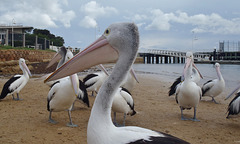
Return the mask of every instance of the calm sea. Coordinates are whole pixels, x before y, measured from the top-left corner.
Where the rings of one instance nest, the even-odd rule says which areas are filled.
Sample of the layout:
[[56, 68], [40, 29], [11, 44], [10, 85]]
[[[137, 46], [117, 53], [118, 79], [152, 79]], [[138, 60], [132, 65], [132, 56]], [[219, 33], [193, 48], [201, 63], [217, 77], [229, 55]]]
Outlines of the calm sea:
[[[183, 70], [184, 64], [134, 64], [133, 67], [137, 73], [142, 73], [146, 74], [155, 75], [155, 77], [159, 76], [159, 79], [163, 79], [165, 81], [173, 82], [175, 79], [181, 75]], [[220, 68], [220, 70], [225, 80], [226, 87], [227, 91], [232, 91], [239, 83], [240, 85], [240, 73], [239, 75], [240, 69], [240, 65], [234, 65], [226, 64], [222, 64]], [[199, 84], [201, 85], [207, 81], [212, 79], [216, 79], [217, 77], [216, 71], [214, 65], [212, 64], [196, 64], [197, 67], [203, 76], [203, 78], [200, 82]]]

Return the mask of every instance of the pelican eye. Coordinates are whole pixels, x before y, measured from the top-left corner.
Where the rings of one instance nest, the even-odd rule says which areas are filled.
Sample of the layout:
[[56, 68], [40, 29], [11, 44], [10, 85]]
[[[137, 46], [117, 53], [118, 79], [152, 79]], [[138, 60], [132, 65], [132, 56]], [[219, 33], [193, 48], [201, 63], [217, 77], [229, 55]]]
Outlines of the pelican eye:
[[104, 35], [109, 35], [110, 33], [110, 29], [106, 29], [104, 33], [106, 34]]

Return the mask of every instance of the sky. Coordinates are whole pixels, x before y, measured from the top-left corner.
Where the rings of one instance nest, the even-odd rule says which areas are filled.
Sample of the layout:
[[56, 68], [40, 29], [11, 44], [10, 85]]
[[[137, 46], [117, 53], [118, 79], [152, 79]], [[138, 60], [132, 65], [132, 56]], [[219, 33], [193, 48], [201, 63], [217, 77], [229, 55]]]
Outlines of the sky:
[[240, 8], [239, 10], [240, 0], [234, 0], [229, 1], [225, 0], [99, 0], [95, 1], [79, 0], [0, 0], [0, 25], [12, 25], [13, 21], [17, 24], [28, 26], [32, 26], [39, 29], [48, 29], [52, 33], [65, 39], [65, 46], [84, 49], [103, 33], [110, 24], [118, 22], [133, 22], [138, 26], [140, 35], [140, 46], [139, 51], [145, 51], [151, 49], [169, 50], [178, 51], [189, 51], [198, 52], [218, 50], [219, 42], [225, 41], [238, 42], [240, 34]]

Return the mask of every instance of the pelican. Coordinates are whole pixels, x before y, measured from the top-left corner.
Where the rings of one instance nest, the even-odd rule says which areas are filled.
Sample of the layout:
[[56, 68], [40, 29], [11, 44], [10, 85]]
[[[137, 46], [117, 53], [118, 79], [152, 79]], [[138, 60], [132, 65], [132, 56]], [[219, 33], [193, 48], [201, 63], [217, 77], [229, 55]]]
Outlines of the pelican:
[[235, 92], [238, 91], [236, 94], [236, 95], [233, 99], [229, 104], [228, 109], [228, 113], [227, 117], [228, 119], [230, 115], [236, 115], [240, 113], [240, 93], [239, 88], [240, 90], [240, 84], [234, 91], [227, 96], [225, 100], [226, 100], [232, 96], [232, 94], [233, 96]]
[[[69, 49], [68, 51], [63, 45], [59, 50], [53, 57], [46, 68], [49, 68], [50, 67], [58, 61], [59, 61], [56, 69], [59, 68], [59, 67], [70, 59], [69, 55], [72, 55], [68, 53]], [[58, 80], [54, 81], [46, 82], [47, 85], [51, 87], [56, 81], [59, 81]], [[43, 79], [44, 77], [44, 79], [51, 75], [51, 73], [49, 74], [44, 75], [41, 79]], [[69, 77], [64, 77], [67, 78]]]
[[[201, 78], [203, 78], [199, 70], [197, 69], [195, 64], [193, 62], [193, 67], [192, 71], [191, 80], [196, 83], [197, 83], [199, 82]], [[168, 94], [170, 95], [168, 96], [174, 95], [176, 92], [177, 87], [181, 84], [182, 78], [182, 76], [181, 76], [179, 77], [178, 77], [170, 87], [169, 90]]]
[[[29, 76], [32, 76], [30, 71], [27, 66], [24, 59], [22, 58], [20, 58], [19, 61], [19, 65], [22, 71], [23, 71], [23, 75], [16, 75], [12, 77], [5, 83], [1, 93], [0, 99], [4, 99], [7, 95], [11, 95], [12, 93], [13, 100], [22, 100], [19, 97], [19, 93], [22, 89], [27, 83], [29, 79]], [[17, 98], [14, 97], [15, 92], [17, 94]]]
[[130, 115], [132, 116], [136, 114], [136, 111], [134, 109], [134, 102], [130, 92], [126, 89], [122, 87], [119, 87], [114, 97], [112, 105], [112, 110], [114, 113], [114, 119], [113, 123], [116, 125], [118, 125], [116, 121], [116, 113], [123, 113], [124, 115], [123, 126], [125, 126], [125, 123], [126, 115]]
[[215, 63], [216, 72], [217, 72], [218, 79], [210, 80], [203, 84], [202, 89], [202, 96], [207, 96], [211, 97], [213, 102], [217, 104], [217, 103], [214, 98], [215, 97], [219, 95], [224, 90], [225, 86], [225, 82], [222, 75], [220, 71], [220, 65], [219, 63]]
[[108, 73], [105, 68], [104, 68], [102, 64], [100, 64], [99, 67], [102, 71], [101, 72], [97, 72], [92, 74], [89, 74], [83, 78], [83, 83], [85, 84], [87, 91], [92, 91], [92, 96], [94, 96], [94, 91], [97, 95], [97, 92], [103, 83], [107, 78], [109, 74]]
[[202, 93], [201, 89], [196, 83], [191, 80], [192, 68], [193, 59], [193, 55], [191, 52], [187, 52], [186, 57], [186, 65], [185, 65], [183, 74], [184, 80], [177, 88], [176, 91], [176, 101], [179, 105], [181, 110], [181, 119], [184, 120], [189, 120], [183, 116], [183, 110], [186, 109], [191, 109], [193, 106], [194, 110], [194, 115], [193, 119], [189, 119], [194, 121], [198, 121], [200, 120], [196, 119], [196, 112], [197, 106], [201, 98]]
[[[52, 66], [54, 64], [59, 60], [60, 60], [57, 66], [58, 69], [62, 64], [63, 64], [73, 57], [73, 56], [72, 52], [68, 49], [66, 49], [63, 45], [58, 52], [59, 53], [56, 53], [49, 63], [47, 67], [47, 68]], [[79, 88], [80, 90], [78, 95], [76, 99], [76, 101], [83, 101], [89, 108], [89, 102], [88, 95], [86, 89], [86, 87], [83, 82], [79, 79]], [[47, 82], [46, 84], [50, 86], [51, 88], [53, 84], [59, 81], [68, 79], [69, 81], [69, 77], [65, 77], [63, 78], [62, 78], [58, 80]], [[74, 108], [74, 103], [76, 102], [74, 102], [72, 107], [72, 111]], [[48, 75], [48, 76], [52, 74], [51, 73], [49, 74]]]
[[130, 69], [135, 59], [138, 50], [139, 42], [139, 34], [137, 26], [133, 23], [114, 23], [107, 28], [102, 36], [98, 39], [92, 44], [83, 51], [79, 53], [73, 58], [58, 69], [44, 81], [48, 81], [60, 78], [81, 71], [90, 67], [101, 63], [103, 64], [108, 62], [117, 61], [115, 66], [111, 74], [101, 87], [96, 98], [93, 106], [91, 112], [88, 124], [87, 133], [87, 144], [113, 144], [146, 143], [188, 143], [180, 139], [167, 134], [139, 127], [132, 126], [120, 127], [116, 127], [113, 123], [111, 117], [111, 108], [114, 96], [120, 85]]
[[[67, 125], [67, 126], [72, 127], [77, 127], [77, 125], [73, 124], [71, 117], [71, 112], [74, 101], [78, 98], [80, 99], [89, 106], [89, 101], [87, 95], [84, 95], [84, 91], [83, 93], [80, 89], [80, 85], [81, 83], [76, 73], [74, 74], [73, 74], [68, 78], [64, 78], [57, 81], [52, 85], [47, 97], [47, 109], [50, 113], [49, 114], [49, 122], [54, 124], [58, 123], [52, 119], [52, 112], [57, 112], [67, 110], [70, 122]], [[71, 59], [73, 56], [72, 52], [69, 50], [68, 49], [66, 55], [67, 59]]]

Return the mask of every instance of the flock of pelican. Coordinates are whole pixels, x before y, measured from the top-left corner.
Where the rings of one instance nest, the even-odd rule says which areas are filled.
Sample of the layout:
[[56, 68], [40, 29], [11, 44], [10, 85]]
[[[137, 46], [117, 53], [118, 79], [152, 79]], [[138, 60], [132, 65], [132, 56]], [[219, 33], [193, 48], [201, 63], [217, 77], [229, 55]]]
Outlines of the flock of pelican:
[[[75, 101], [81, 101], [89, 107], [89, 103], [87, 91], [92, 93], [93, 97], [95, 92], [97, 94], [93, 105], [88, 123], [87, 132], [87, 142], [90, 144], [111, 144], [115, 143], [124, 144], [151, 143], [151, 144], [160, 143], [168, 144], [173, 143], [183, 144], [189, 143], [171, 135], [149, 129], [133, 126], [125, 126], [125, 121], [126, 115], [132, 115], [136, 114], [134, 107], [134, 101], [131, 94], [134, 86], [138, 81], [134, 71], [132, 65], [136, 57], [139, 45], [139, 34], [137, 26], [133, 23], [114, 23], [107, 28], [102, 36], [84, 50], [74, 56], [71, 52], [63, 46], [50, 62], [49, 66], [53, 65], [56, 61], [60, 60], [56, 70], [47, 76], [44, 82], [50, 86], [47, 98], [47, 109], [49, 112], [49, 123], [58, 123], [52, 119], [52, 112], [64, 111], [68, 111], [69, 121], [66, 126], [77, 127], [73, 122], [71, 118], [71, 110], [73, 109]], [[181, 120], [188, 120], [199, 121], [196, 117], [196, 110], [202, 96], [209, 96], [216, 103], [214, 97], [218, 96], [224, 89], [225, 83], [220, 71], [220, 66], [217, 62], [215, 65], [217, 73], [218, 79], [209, 81], [201, 87], [197, 84], [202, 77], [194, 63], [193, 54], [187, 51], [186, 58], [186, 62], [183, 70], [183, 74], [173, 84], [169, 92], [169, 96], [175, 94], [177, 103], [181, 109]], [[14, 100], [20, 100], [19, 95], [20, 90], [25, 86], [28, 81], [31, 74], [25, 63], [25, 60], [21, 58], [19, 62], [20, 67], [23, 71], [23, 75], [15, 75], [6, 82], [2, 90], [0, 99], [4, 98], [8, 95], [12, 95]], [[230, 102], [228, 110], [228, 116], [240, 113], [240, 98], [239, 85], [227, 98], [231, 97], [238, 90], [236, 97]], [[77, 73], [97, 65], [99, 65], [101, 72], [91, 74], [86, 76], [82, 81], [78, 78]], [[117, 61], [110, 75], [102, 64], [114, 61]], [[183, 117], [183, 110], [194, 108], [194, 117], [190, 119]], [[124, 117], [123, 126], [116, 123], [116, 113], [123, 113]], [[114, 111], [114, 119], [111, 118], [111, 111]], [[13, 97], [16, 92], [17, 98]]]

